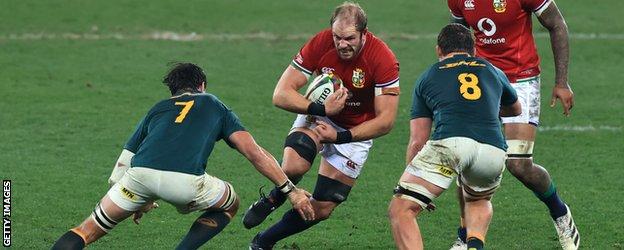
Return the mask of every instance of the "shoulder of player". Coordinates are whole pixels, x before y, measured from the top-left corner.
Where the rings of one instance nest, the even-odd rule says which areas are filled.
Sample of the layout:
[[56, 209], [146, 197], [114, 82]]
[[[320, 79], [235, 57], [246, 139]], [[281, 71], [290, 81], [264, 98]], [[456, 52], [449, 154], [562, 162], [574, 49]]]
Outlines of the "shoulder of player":
[[382, 64], [386, 63], [393, 64], [398, 62], [396, 56], [389, 46], [381, 39], [376, 36], [370, 32], [367, 32], [367, 38], [366, 43], [363, 52], [365, 57], [370, 60], [376, 64]]
[[365, 46], [369, 47], [364, 49], [368, 49], [368, 52], [371, 53], [378, 55], [379, 54], [392, 54], [394, 57], [394, 53], [388, 45], [381, 39], [376, 36], [371, 32], [369, 31], [366, 36], [366, 42]]
[[427, 86], [431, 81], [432, 77], [434, 77], [438, 71], [439, 69], [440, 63], [435, 63], [427, 68], [425, 71], [423, 71], [417, 80], [415, 86], [415, 88], [421, 89]]

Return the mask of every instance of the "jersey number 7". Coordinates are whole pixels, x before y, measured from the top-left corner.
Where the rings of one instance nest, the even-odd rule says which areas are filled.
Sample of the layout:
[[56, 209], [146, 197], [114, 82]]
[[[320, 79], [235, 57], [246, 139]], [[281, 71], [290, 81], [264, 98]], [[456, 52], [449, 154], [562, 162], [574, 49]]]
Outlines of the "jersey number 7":
[[193, 105], [194, 105], [194, 100], [186, 102], [175, 102], [175, 105], [178, 106], [184, 106], [175, 120], [175, 123], [182, 123], [188, 113]]
[[475, 74], [471, 73], [462, 73], [458, 75], [458, 80], [460, 84], [460, 88], [459, 89], [462, 96], [464, 98], [468, 100], [478, 100], [481, 96], [481, 90], [477, 85], [479, 81], [478, 78]]

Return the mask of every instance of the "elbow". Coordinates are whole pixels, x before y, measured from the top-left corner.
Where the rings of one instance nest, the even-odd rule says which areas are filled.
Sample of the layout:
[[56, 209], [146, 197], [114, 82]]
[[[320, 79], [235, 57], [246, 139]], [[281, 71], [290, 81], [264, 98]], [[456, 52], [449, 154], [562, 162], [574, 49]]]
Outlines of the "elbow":
[[379, 130], [379, 135], [377, 136], [382, 136], [387, 134], [391, 131], [394, 126], [394, 121], [390, 121], [380, 125], [378, 132]]
[[284, 108], [286, 106], [285, 103], [287, 102], [287, 98], [285, 94], [279, 92], [275, 92], [272, 99], [272, 104], [276, 107], [280, 108]]

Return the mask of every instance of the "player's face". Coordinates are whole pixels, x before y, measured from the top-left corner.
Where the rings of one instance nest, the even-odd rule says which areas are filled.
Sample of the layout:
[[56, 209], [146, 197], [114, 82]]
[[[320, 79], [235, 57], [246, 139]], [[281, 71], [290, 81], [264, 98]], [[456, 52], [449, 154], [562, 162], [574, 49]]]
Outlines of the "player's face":
[[359, 52], [361, 48], [363, 43], [363, 39], [362, 32], [357, 31], [354, 21], [337, 19], [332, 26], [333, 40], [339, 56], [343, 60], [350, 60], [354, 58]]

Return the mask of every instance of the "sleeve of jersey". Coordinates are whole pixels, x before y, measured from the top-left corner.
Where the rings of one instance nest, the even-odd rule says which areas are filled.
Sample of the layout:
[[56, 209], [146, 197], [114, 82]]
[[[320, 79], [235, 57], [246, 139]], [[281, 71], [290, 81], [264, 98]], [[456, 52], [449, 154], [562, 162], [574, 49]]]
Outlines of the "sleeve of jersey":
[[502, 92], [501, 101], [501, 105], [506, 106], [512, 105], [514, 103], [519, 99], [515, 90], [511, 85], [508, 79], [504, 73], [499, 69], [495, 67], [497, 75], [497, 76], [503, 87]]
[[430, 109], [426, 104], [426, 102], [423, 96], [422, 95], [421, 89], [423, 85], [424, 79], [422, 75], [419, 80], [418, 80], [414, 89], [411, 108], [411, 119], [420, 118], [430, 118], [432, 117], [432, 113]]
[[522, 2], [522, 6], [524, 10], [535, 13], [539, 17], [545, 9], [546, 10], [548, 6], [552, 3], [552, 0], [523, 0]]
[[459, 21], [464, 19], [461, 9], [461, 5], [460, 5], [458, 0], [447, 0], [447, 4], [451, 14], [452, 18]]
[[139, 146], [145, 138], [147, 134], [147, 123], [146, 121], [147, 117], [146, 115], [139, 123], [136, 127], [134, 132], [127, 142], [124, 146], [124, 150], [125, 149], [133, 153], [137, 152]]
[[388, 47], [384, 47], [381, 51], [377, 60], [380, 62], [375, 70], [375, 75], [374, 79], [375, 85], [375, 96], [384, 95], [400, 95], [399, 78], [399, 63], [394, 54]]
[[225, 141], [231, 148], [235, 148], [233, 144], [232, 145], [228, 139], [231, 134], [238, 131], [245, 131], [245, 129], [240, 120], [235, 113], [230, 110], [226, 108], [225, 113], [222, 120], [222, 134], [221, 132], [222, 137]]
[[300, 50], [296, 56], [292, 59], [291, 65], [300, 71], [308, 78], [313, 74], [322, 55], [323, 41], [326, 35], [325, 32], [321, 32], [309, 40]]

